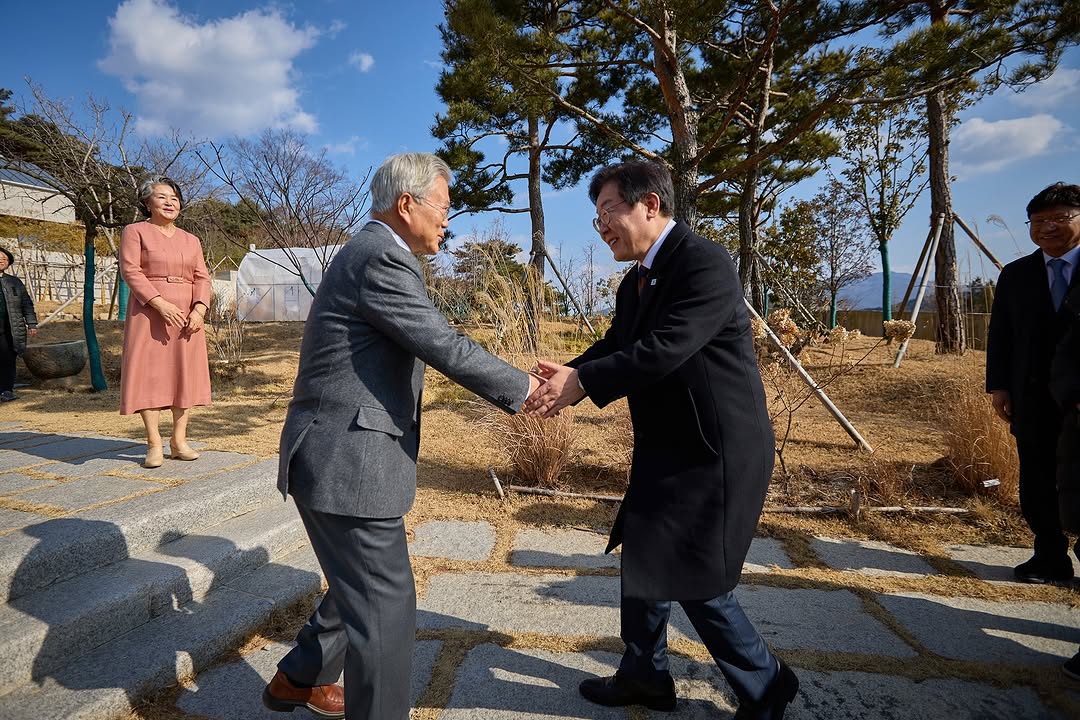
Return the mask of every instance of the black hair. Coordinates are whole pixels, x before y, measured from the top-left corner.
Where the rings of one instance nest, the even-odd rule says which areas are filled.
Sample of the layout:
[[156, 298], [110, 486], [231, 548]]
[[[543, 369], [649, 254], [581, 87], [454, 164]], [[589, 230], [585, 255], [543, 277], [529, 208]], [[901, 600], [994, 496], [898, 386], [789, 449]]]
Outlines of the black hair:
[[670, 217], [674, 215], [674, 189], [670, 172], [664, 167], [655, 163], [646, 161], [631, 161], [605, 166], [596, 172], [590, 181], [589, 190], [590, 200], [595, 204], [602, 189], [607, 183], [614, 181], [623, 200], [632, 205], [638, 202], [649, 193], [656, 193], [660, 200], [660, 214]]
[[1073, 184], [1068, 184], [1059, 181], [1042, 190], [1031, 199], [1026, 208], [1026, 212], [1029, 218], [1034, 213], [1057, 207], [1066, 206], [1080, 208], [1080, 186]]

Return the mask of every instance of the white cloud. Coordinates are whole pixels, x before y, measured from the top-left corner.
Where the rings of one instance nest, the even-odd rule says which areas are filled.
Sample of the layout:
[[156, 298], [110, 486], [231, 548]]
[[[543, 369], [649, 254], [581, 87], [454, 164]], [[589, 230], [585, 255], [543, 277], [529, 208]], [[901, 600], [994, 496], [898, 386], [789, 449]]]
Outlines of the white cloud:
[[975, 175], [994, 172], [1012, 163], [1045, 153], [1065, 127], [1061, 121], [1049, 114], [1039, 114], [1023, 118], [995, 121], [987, 121], [980, 118], [973, 118], [964, 122], [953, 131], [950, 146], [952, 169], [957, 175], [965, 179]]
[[353, 156], [357, 150], [363, 151], [368, 149], [370, 143], [365, 139], [354, 135], [344, 142], [327, 144], [325, 148], [328, 153]]
[[293, 62], [298, 54], [315, 44], [319, 32], [312, 28], [297, 28], [282, 17], [276, 10], [252, 10], [230, 18], [202, 22], [184, 15], [164, 0], [124, 0], [110, 20], [110, 51], [98, 66], [105, 72], [120, 78], [137, 99], [137, 130], [144, 134], [162, 134], [173, 128], [213, 137], [231, 134], [246, 135], [270, 127], [289, 127], [306, 133], [317, 130], [316, 118], [302, 109], [294, 82]]
[[348, 59], [348, 63], [354, 66], [362, 73], [366, 73], [375, 65], [375, 59], [371, 54], [357, 51], [350, 55]]
[[331, 39], [336, 38], [341, 32], [347, 28], [347, 23], [339, 19], [334, 19], [326, 32], [327, 37]]
[[1033, 109], [1048, 109], [1074, 100], [1080, 90], [1080, 69], [1064, 68], [1059, 68], [1049, 78], [1027, 88], [1021, 92], [1015, 92], [1007, 96], [1011, 102], [1022, 107]]

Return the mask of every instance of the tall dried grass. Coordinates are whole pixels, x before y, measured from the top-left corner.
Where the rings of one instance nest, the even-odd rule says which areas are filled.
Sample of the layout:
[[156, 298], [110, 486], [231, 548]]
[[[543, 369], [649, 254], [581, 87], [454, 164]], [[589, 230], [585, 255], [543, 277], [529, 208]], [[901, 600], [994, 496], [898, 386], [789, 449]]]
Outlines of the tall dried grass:
[[568, 408], [555, 417], [547, 419], [521, 414], [511, 416], [488, 414], [484, 421], [489, 431], [506, 457], [512, 475], [520, 484], [559, 490], [567, 489], [568, 484], [564, 479], [567, 468], [577, 460], [578, 456], [575, 440], [573, 412]]
[[952, 469], [955, 481], [955, 489], [967, 495], [991, 499], [1001, 504], [1013, 506], [1018, 505], [1018, 463], [1014, 440], [1009, 432], [1008, 425], [997, 417], [984, 388], [982, 367], [972, 364], [945, 383], [943, 395], [934, 415], [945, 437], [948, 450], [947, 461]]
[[[471, 302], [474, 312], [473, 322], [493, 327], [488, 349], [517, 367], [532, 367], [538, 357], [548, 358], [557, 357], [561, 351], [558, 333], [540, 333], [540, 326], [547, 309], [553, 307], [551, 290], [531, 268], [526, 268], [524, 280], [520, 282], [496, 271], [498, 264], [494, 256], [483, 258], [479, 272], [480, 282]], [[504, 453], [512, 475], [522, 484], [553, 489], [565, 488], [563, 477], [567, 468], [577, 457], [572, 411], [568, 409], [548, 420], [521, 414], [486, 413], [484, 423], [496, 444]]]

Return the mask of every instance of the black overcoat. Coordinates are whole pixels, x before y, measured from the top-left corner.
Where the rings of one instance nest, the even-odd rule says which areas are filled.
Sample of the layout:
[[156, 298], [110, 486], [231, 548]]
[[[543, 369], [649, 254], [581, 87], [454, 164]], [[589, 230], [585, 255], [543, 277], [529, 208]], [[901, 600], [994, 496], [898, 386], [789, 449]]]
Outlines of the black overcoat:
[[25, 352], [28, 335], [28, 328], [36, 327], [38, 323], [33, 303], [22, 281], [17, 277], [7, 274], [0, 274], [0, 292], [4, 293], [8, 321], [10, 329], [15, 353], [20, 356]]
[[1080, 533], [1080, 409], [1080, 305], [1080, 285], [1074, 284], [1064, 305], [1069, 321], [1065, 334], [1058, 346], [1052, 362], [1050, 380], [1050, 388], [1064, 415], [1057, 449], [1057, 483], [1060, 517], [1063, 529], [1073, 533]]
[[735, 266], [725, 249], [697, 235], [679, 221], [659, 249], [640, 299], [635, 269], [629, 272], [618, 289], [613, 324], [604, 337], [568, 364], [577, 368], [586, 395], [600, 408], [625, 395], [628, 401], [635, 437], [629, 485], [611, 533], [608, 552], [622, 543], [622, 583], [625, 596], [660, 600], [696, 600], [712, 598], [735, 587], [758, 522], [773, 467], [775, 443], [753, 347], [749, 319]]

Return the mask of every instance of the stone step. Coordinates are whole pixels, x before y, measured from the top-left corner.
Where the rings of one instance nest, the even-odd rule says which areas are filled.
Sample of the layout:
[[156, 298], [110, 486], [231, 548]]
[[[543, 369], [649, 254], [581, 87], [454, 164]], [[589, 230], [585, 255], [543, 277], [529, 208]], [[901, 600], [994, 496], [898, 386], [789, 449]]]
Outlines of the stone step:
[[140, 699], [189, 677], [213, 664], [216, 659], [234, 649], [267, 620], [273, 610], [295, 603], [318, 591], [323, 581], [313, 552], [306, 546], [242, 576], [212, 583], [208, 595], [175, 608], [167, 607], [161, 615], [119, 637], [113, 639], [33, 683], [24, 685], [0, 697], [0, 720], [111, 720], [125, 716]]
[[[217, 453], [235, 456], [233, 461], [253, 463], [226, 473], [196, 476], [181, 484], [167, 485], [159, 491], [27, 526], [0, 537], [0, 600], [6, 601], [17, 598], [44, 587], [119, 561], [255, 509], [267, 502], [281, 499], [275, 488], [277, 459], [253, 462], [251, 457], [232, 453]], [[184, 472], [199, 472], [198, 463], [174, 463]], [[217, 460], [228, 463], [228, 457]]]
[[32, 680], [37, 680], [108, 641], [190, 601], [201, 601], [213, 588], [297, 550], [306, 544], [305, 531], [293, 504], [284, 502], [261, 508], [139, 554], [20, 597], [0, 607], [0, 657], [5, 657], [5, 672], [0, 678], [0, 695]]

